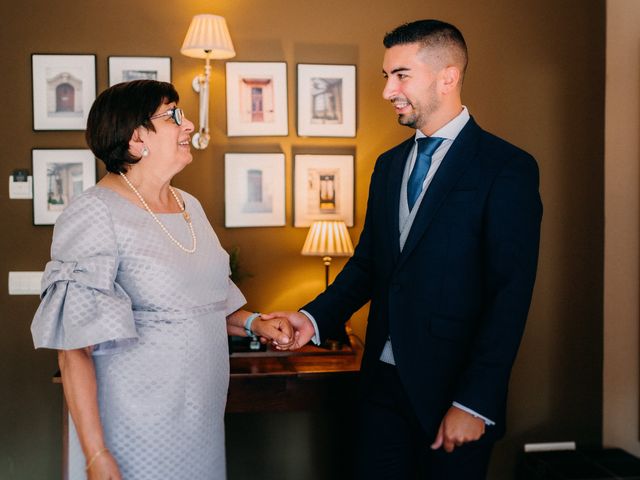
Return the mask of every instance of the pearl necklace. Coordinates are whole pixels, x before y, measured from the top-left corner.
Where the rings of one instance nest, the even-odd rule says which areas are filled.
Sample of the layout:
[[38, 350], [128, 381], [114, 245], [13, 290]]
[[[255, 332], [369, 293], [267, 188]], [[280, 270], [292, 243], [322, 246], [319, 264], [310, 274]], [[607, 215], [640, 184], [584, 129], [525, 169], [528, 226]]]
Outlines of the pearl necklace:
[[192, 248], [188, 249], [172, 236], [172, 235], [150, 208], [139, 192], [128, 179], [124, 173], [120, 172], [120, 174], [127, 184], [136, 195], [144, 207], [173, 243], [186, 253], [195, 253], [197, 246], [197, 241], [189, 213], [185, 210], [185, 206], [180, 201], [173, 188], [169, 185], [169, 189], [179, 207], [184, 218], [188, 225], [193, 242]]

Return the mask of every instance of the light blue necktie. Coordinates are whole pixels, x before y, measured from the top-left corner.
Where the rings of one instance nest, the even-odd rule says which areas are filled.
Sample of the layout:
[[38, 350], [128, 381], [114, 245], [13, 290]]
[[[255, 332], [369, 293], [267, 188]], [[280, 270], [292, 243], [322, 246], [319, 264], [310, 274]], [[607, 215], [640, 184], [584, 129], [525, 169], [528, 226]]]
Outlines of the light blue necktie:
[[424, 137], [417, 139], [418, 146], [417, 151], [416, 160], [408, 181], [407, 192], [407, 198], [410, 211], [412, 210], [415, 203], [420, 195], [425, 178], [429, 170], [431, 163], [433, 154], [445, 139], [438, 137]]

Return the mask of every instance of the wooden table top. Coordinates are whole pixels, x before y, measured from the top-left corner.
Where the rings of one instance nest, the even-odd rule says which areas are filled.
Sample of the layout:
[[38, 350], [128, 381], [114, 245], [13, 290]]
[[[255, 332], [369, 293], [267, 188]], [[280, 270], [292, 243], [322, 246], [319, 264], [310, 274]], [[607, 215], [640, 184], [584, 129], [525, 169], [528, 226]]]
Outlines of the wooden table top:
[[356, 343], [352, 341], [352, 347], [336, 351], [332, 351], [309, 345], [303, 347], [299, 350], [292, 352], [280, 352], [269, 349], [265, 352], [231, 354], [230, 359], [231, 378], [245, 377], [288, 376], [306, 376], [345, 373], [354, 373], [359, 371], [362, 354], [362, 348]]

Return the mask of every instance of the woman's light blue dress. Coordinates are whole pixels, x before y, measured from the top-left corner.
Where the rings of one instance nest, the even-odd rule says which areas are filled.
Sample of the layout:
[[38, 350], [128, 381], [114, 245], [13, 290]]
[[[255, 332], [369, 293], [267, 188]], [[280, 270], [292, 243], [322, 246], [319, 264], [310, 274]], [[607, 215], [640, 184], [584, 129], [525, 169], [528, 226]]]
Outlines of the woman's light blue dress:
[[[181, 191], [197, 236], [197, 251], [191, 255], [178, 248], [148, 213], [110, 189], [94, 186], [76, 198], [63, 212], [56, 223], [51, 250], [52, 261], [47, 264], [42, 281], [42, 300], [31, 326], [36, 348], [73, 349], [92, 346], [98, 388], [99, 408], [107, 446], [115, 457], [125, 480], [190, 479], [225, 479], [224, 415], [229, 375], [228, 348], [225, 317], [245, 304], [244, 296], [230, 280], [228, 258], [197, 199]], [[176, 239], [189, 249], [192, 243], [190, 232], [182, 214], [157, 214], [159, 218]], [[84, 478], [84, 460], [75, 432], [70, 428], [70, 479]]]

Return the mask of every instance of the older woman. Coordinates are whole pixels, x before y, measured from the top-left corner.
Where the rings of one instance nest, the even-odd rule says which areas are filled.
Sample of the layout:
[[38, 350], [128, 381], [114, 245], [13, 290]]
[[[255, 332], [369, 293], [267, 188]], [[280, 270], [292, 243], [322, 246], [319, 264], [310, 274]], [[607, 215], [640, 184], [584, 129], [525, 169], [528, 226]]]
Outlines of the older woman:
[[237, 335], [255, 334], [286, 345], [293, 337], [290, 325], [239, 309], [246, 300], [229, 278], [229, 262], [199, 202], [194, 197], [169, 185], [172, 178], [192, 161], [189, 139], [194, 127], [177, 105], [178, 94], [170, 83], [143, 80], [115, 85], [98, 96], [89, 114], [86, 139], [95, 156], [104, 162], [109, 173], [94, 186], [76, 198], [62, 214], [55, 226], [50, 261], [43, 276], [42, 301], [31, 326], [36, 348], [57, 348], [65, 395], [76, 433], [71, 441], [90, 479], [154, 480], [159, 479], [221, 479], [225, 477], [224, 431], [223, 416], [227, 394], [229, 372], [227, 332]]

